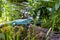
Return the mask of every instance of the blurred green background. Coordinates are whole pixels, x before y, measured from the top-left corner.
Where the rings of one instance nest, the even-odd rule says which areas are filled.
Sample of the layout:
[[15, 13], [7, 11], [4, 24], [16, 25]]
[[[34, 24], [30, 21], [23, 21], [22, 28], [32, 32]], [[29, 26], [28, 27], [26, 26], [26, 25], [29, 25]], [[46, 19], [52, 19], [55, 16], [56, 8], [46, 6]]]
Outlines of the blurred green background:
[[[43, 8], [42, 10], [44, 11], [41, 13], [42, 15], [40, 16], [41, 18], [40, 18], [40, 21], [43, 28], [50, 28], [51, 26], [52, 30], [55, 30], [55, 31], [60, 31], [60, 0], [0, 0], [0, 23], [5, 22], [5, 21], [13, 21], [13, 20], [20, 19], [22, 18], [23, 12], [27, 12], [30, 13], [31, 16], [33, 17], [32, 15], [36, 12], [36, 14], [35, 15], [37, 15], [38, 13], [38, 9], [41, 8], [41, 6], [45, 6], [48, 10], [45, 9]], [[10, 25], [8, 27], [7, 26], [1, 29], [0, 29], [0, 32], [2, 30], [2, 33], [6, 35], [6, 40], [13, 40], [14, 38], [12, 39], [12, 36], [14, 29], [10, 29], [10, 27], [9, 27]], [[18, 35], [16, 36], [16, 40], [19, 40], [19, 36]], [[21, 37], [21, 40], [23, 40], [25, 37], [22, 38], [22, 37], [20, 36]], [[31, 40], [34, 40], [34, 37]], [[8, 31], [6, 31], [6, 27]], [[18, 34], [21, 35], [20, 32]], [[29, 36], [29, 32], [28, 32], [28, 36]], [[30, 40], [29, 37], [28, 40]], [[26, 11], [26, 9], [28, 10]], [[35, 19], [34, 21], [36, 21]], [[22, 30], [22, 28], [20, 28]], [[6, 32], [4, 32], [5, 30]], [[37, 23], [35, 22], [35, 23]], [[36, 19], [36, 18], [35, 18]]]

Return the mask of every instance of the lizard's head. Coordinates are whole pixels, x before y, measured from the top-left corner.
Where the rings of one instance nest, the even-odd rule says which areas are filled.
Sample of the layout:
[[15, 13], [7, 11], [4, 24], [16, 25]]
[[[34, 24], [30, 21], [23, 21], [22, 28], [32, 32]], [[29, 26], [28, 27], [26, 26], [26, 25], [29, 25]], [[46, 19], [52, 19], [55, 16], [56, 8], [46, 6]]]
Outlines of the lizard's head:
[[33, 20], [33, 18], [32, 17], [28, 17], [29, 20]]

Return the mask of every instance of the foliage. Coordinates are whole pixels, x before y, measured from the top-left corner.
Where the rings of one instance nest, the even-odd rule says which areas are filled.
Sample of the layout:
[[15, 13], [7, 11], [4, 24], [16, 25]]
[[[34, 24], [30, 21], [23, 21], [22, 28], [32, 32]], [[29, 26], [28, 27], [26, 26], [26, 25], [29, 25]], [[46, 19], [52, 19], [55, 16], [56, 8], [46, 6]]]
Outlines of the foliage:
[[[34, 19], [34, 22], [36, 24], [37, 23], [37, 19], [36, 18], [38, 14], [38, 11], [42, 10], [41, 15], [39, 16], [40, 18], [39, 18], [39, 21], [41, 23], [42, 27], [44, 27], [44, 28], [52, 28], [52, 32], [54, 29], [55, 31], [60, 31], [60, 0], [49, 0], [49, 1], [45, 1], [45, 0], [28, 0], [28, 2], [27, 3], [30, 3], [28, 5], [23, 4], [23, 6], [19, 4], [21, 4], [21, 2], [25, 2], [26, 0], [14, 0], [12, 1], [12, 0], [6, 0], [5, 2], [4, 0], [0, 0], [0, 22], [4, 22], [4, 21], [10, 21], [10, 20], [20, 19], [22, 17], [22, 14], [23, 12], [21, 12], [21, 9], [22, 9], [22, 11], [24, 10], [26, 10], [26, 7], [29, 7], [27, 9], [29, 9], [29, 12], [28, 13], [30, 12], [31, 15], [33, 17], [33, 15], [34, 15], [35, 19]], [[1, 29], [0, 29], [0, 31], [2, 31], [3, 34], [2, 35], [5, 34], [6, 37], [5, 36], [6, 40], [13, 40], [16, 39], [16, 40], [19, 40], [19, 36], [21, 40], [22, 40], [27, 37], [28, 38], [28, 40], [30, 40], [30, 37], [32, 37], [31, 40], [34, 40], [35, 37], [34, 37], [34, 35], [33, 36], [30, 36], [30, 31], [28, 30], [28, 32], [26, 31], [26, 29], [24, 29], [24, 27], [23, 28], [20, 28], [16, 35], [14, 34], [15, 31], [14, 31], [14, 28], [11, 28], [9, 26], [8, 27], [7, 26]], [[44, 8], [42, 8], [42, 6], [46, 7], [45, 9]], [[22, 31], [22, 29], [24, 30]], [[41, 15], [43, 15], [41, 16]], [[48, 16], [50, 16], [48, 17]], [[23, 34], [21, 35], [21, 34]], [[23, 8], [23, 9], [22, 8]], [[50, 8], [50, 9], [49, 9]], [[35, 15], [34, 14], [35, 14]], [[2, 20], [2, 21], [1, 20]], [[34, 31], [34, 30], [33, 30]], [[25, 31], [25, 32], [24, 32]], [[23, 36], [23, 37], [22, 37]], [[28, 37], [27, 36], [28, 36]], [[16, 37], [16, 38], [15, 37]]]
[[[40, 4], [41, 6], [46, 6], [47, 8], [51, 8], [53, 10], [47, 13], [46, 13], [46, 16], [47, 14], [50, 14], [48, 15], [49, 16], [49, 19], [46, 19], [46, 17], [42, 16], [42, 19], [40, 19], [42, 23], [41, 23], [43, 27], [45, 26], [45, 27], [51, 27], [53, 25], [51, 23], [54, 22], [54, 20], [56, 20], [55, 23], [53, 23], [54, 24], [54, 28], [55, 26], [58, 27], [58, 26], [55, 25], [57, 22], [56, 21], [58, 20], [56, 18], [58, 17], [58, 15], [60, 15], [60, 14], [59, 14], [60, 12], [57, 12], [59, 10], [59, 7], [60, 7], [60, 1], [58, 0], [56, 1], [54, 0], [54, 1], [43, 1], [44, 0], [38, 1], [38, 2], [34, 2], [32, 3], [33, 7], [37, 11], [37, 10], [40, 7]], [[44, 12], [48, 12], [46, 11], [43, 8]], [[56, 17], [56, 18], [53, 17]], [[42, 13], [42, 14], [44, 14]], [[32, 2], [32, 1], [31, 2]], [[37, 13], [38, 14], [38, 13]], [[49, 16], [50, 15], [50, 16]], [[59, 18], [58, 19], [59, 19]], [[49, 23], [48, 23], [49, 22]]]

